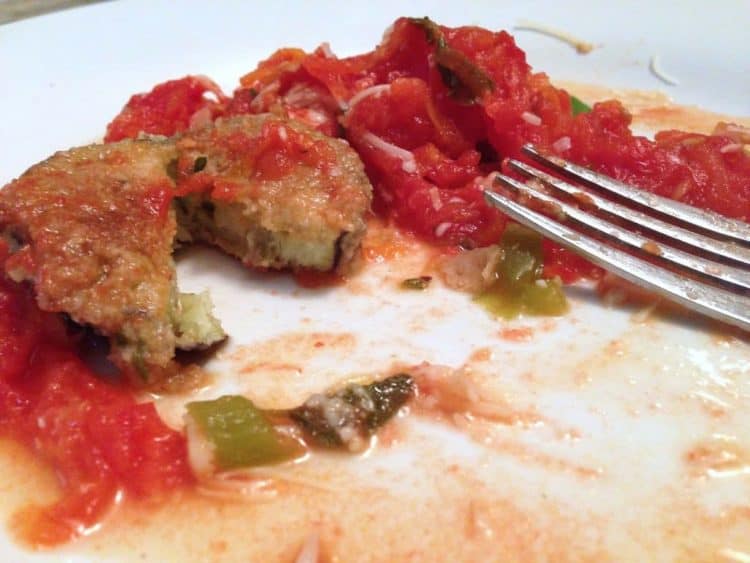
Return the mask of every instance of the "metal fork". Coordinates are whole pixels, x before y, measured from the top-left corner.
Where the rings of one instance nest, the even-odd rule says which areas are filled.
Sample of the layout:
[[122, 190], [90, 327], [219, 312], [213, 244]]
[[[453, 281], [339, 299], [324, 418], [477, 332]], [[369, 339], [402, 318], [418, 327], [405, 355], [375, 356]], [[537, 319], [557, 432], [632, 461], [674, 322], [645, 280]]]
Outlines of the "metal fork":
[[[526, 184], [501, 173], [495, 176], [493, 185], [509, 187], [515, 198], [488, 188], [484, 198], [513, 219], [539, 232], [548, 238], [580, 254], [592, 262], [631, 282], [699, 313], [750, 332], [750, 225], [649, 193], [554, 156], [545, 155], [531, 145], [525, 145], [521, 152], [558, 175], [554, 176], [518, 160], [505, 161], [509, 167], [530, 180]], [[536, 200], [560, 221], [528, 207], [517, 200]], [[568, 201], [576, 201], [580, 206], [563, 201], [552, 194], [567, 194]], [[630, 246], [630, 253], [610, 245], [614, 239], [619, 247]], [[558, 176], [573, 179], [575, 184], [561, 180]], [[581, 228], [601, 239], [581, 233]], [[601, 197], [600, 193], [608, 193], [610, 198]], [[627, 202], [628, 206], [613, 200]]]

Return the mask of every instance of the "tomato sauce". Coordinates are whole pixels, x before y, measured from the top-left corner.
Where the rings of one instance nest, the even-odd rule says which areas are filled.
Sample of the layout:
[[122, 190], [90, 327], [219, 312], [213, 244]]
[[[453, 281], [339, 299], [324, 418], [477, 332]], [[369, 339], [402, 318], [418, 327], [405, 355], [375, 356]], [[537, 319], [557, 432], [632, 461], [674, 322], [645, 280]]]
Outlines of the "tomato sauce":
[[[617, 100], [596, 104], [589, 113], [573, 114], [570, 94], [552, 85], [545, 74], [533, 72], [511, 35], [502, 31], [497, 33], [476, 27], [446, 28], [425, 19], [399, 19], [374, 51], [341, 60], [322, 47], [308, 54], [298, 49], [282, 48], [241, 79], [240, 86], [229, 99], [219, 94], [222, 108], [212, 107], [213, 116], [270, 111], [305, 121], [327, 134], [344, 136], [360, 155], [375, 189], [375, 212], [436, 245], [484, 246], [498, 241], [507, 220], [484, 202], [482, 177], [501, 168], [504, 158], [522, 158], [520, 147], [529, 141], [544, 149], [650, 191], [743, 220], [750, 219], [750, 158], [742, 151], [733, 150], [738, 136], [724, 125], [711, 136], [665, 130], [653, 140], [632, 134], [630, 115]], [[156, 87], [149, 95], [135, 96], [109, 129], [123, 119], [134, 132], [140, 115], [144, 130], [153, 131], [152, 123], [170, 120], [160, 88], [175, 88], [175, 81]], [[599, 275], [598, 269], [553, 244], [545, 243], [546, 271], [568, 282]], [[183, 114], [158, 130], [179, 130], [189, 124]], [[192, 92], [196, 87], [188, 77], [182, 87]], [[185, 114], [195, 110], [196, 105], [187, 105]]]
[[181, 79], [168, 81], [156, 86], [150, 93], [133, 95], [121, 112], [107, 127], [105, 142], [113, 142], [128, 138], [134, 138], [143, 133], [169, 136], [186, 129], [195, 122], [209, 122], [222, 114], [226, 98], [216, 84], [204, 77], [189, 76]]
[[[341, 60], [322, 47], [309, 54], [299, 49], [281, 49], [240, 80], [240, 86], [230, 98], [208, 79], [190, 76], [158, 85], [150, 92], [132, 96], [120, 114], [107, 126], [106, 142], [147, 134], [170, 135], [224, 116], [269, 112], [296, 118], [329, 135], [343, 137], [359, 152], [375, 190], [374, 210], [380, 217], [444, 249], [489, 245], [498, 241], [509, 220], [483, 201], [487, 173], [502, 169], [505, 157], [522, 158], [520, 147], [528, 142], [658, 194], [745, 220], [750, 219], [750, 157], [742, 149], [749, 132], [722, 124], [712, 136], [664, 130], [652, 140], [632, 134], [630, 116], [617, 100], [596, 104], [589, 113], [573, 115], [569, 93], [552, 85], [544, 73], [533, 73], [510, 34], [469, 27], [451, 29], [423, 20], [399, 19], [375, 51]], [[185, 436], [165, 426], [151, 403], [138, 403], [127, 386], [99, 378], [77, 357], [75, 341], [59, 318], [39, 311], [27, 289], [0, 278], [0, 434], [19, 440], [57, 470], [63, 495], [53, 506], [29, 508], [17, 518], [19, 535], [29, 544], [46, 547], [70, 540], [95, 525], [122, 496], [136, 498], [159, 496], [194, 482], [187, 462]], [[255, 141], [252, 168], [264, 178], [277, 178], [298, 162], [326, 163], [325, 145], [310, 145], [304, 134], [272, 125]], [[599, 269], [550, 242], [544, 242], [545, 273], [569, 283], [583, 277], [599, 277]], [[185, 193], [213, 186], [214, 196], [232, 198], [233, 185], [214, 185], [203, 172], [191, 175], [199, 185], [184, 185]], [[144, 206], [150, 213], [165, 215], [171, 195], [158, 188], [147, 195]], [[326, 285], [337, 281], [301, 273], [297, 278], [305, 286]], [[7, 248], [0, 248], [0, 261], [7, 258]], [[178, 163], [192, 169], [194, 162]]]
[[27, 289], [0, 278], [0, 434], [18, 440], [55, 469], [62, 488], [62, 498], [51, 506], [27, 508], [14, 518], [14, 528], [23, 542], [36, 547], [52, 546], [71, 540], [99, 523], [120, 496], [144, 498], [165, 494], [194, 481], [187, 461], [185, 436], [165, 426], [152, 403], [137, 403], [128, 387], [100, 379], [78, 358], [76, 340], [68, 335], [64, 324], [57, 316], [40, 312]]
[[[318, 169], [324, 173], [336, 166], [336, 156], [333, 150], [327, 143], [313, 137], [306, 131], [300, 131], [279, 120], [264, 122], [258, 135], [252, 135], [242, 131], [237, 131], [230, 134], [210, 137], [207, 142], [211, 149], [222, 151], [231, 156], [236, 174], [260, 181], [272, 181], [282, 178], [299, 166]], [[185, 155], [176, 162], [175, 177], [178, 185], [173, 195], [184, 195], [209, 191], [213, 199], [227, 201], [235, 200], [243, 188], [242, 183], [214, 175], [202, 168], [196, 172], [196, 164], [192, 157]], [[185, 139], [181, 141], [187, 148], [192, 148], [193, 139]]]

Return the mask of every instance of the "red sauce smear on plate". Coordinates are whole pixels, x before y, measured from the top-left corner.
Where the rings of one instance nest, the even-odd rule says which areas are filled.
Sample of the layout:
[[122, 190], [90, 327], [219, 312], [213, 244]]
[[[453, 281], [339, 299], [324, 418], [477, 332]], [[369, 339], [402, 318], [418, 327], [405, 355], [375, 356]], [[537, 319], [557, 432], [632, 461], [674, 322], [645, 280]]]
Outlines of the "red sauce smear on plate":
[[61, 485], [62, 497], [51, 506], [25, 508], [13, 518], [13, 526], [23, 542], [36, 547], [48, 547], [68, 541], [94, 527], [114, 505], [119, 496], [142, 498], [158, 496], [194, 482], [187, 461], [186, 440], [182, 434], [167, 427], [159, 417], [153, 403], [138, 403], [128, 387], [99, 379], [76, 355], [76, 341], [69, 336], [63, 323], [56, 315], [40, 312], [27, 288], [0, 278], [0, 435], [15, 439], [29, 448], [42, 460], [54, 467]]

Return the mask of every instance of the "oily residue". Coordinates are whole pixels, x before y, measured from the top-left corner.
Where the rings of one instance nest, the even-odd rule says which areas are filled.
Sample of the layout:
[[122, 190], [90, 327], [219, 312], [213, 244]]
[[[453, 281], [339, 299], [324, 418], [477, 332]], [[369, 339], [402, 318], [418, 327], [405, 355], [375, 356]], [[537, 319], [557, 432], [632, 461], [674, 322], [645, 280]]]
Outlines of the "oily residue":
[[687, 106], [674, 103], [668, 95], [658, 91], [649, 91], [630, 89], [616, 89], [594, 85], [565, 81], [555, 81], [556, 85], [565, 89], [589, 103], [611, 99], [619, 99], [631, 113], [635, 125], [655, 131], [668, 128], [672, 128], [699, 133], [711, 133], [718, 122], [722, 121], [746, 126], [750, 126], [750, 117], [737, 117], [710, 111], [693, 106]]
[[301, 374], [306, 364], [325, 349], [326, 353], [337, 355], [344, 355], [351, 351], [356, 344], [356, 337], [350, 333], [328, 333], [316, 332], [308, 333], [301, 332], [297, 333], [288, 333], [269, 340], [248, 346], [240, 346], [230, 354], [229, 358], [239, 373], [246, 375], [265, 370], [289, 372]]
[[224, 382], [231, 381], [235, 391], [248, 396], [265, 408], [288, 408], [299, 405], [312, 394], [339, 385], [345, 381], [369, 376], [368, 367], [358, 366], [351, 358], [358, 345], [358, 339], [355, 333], [312, 331], [308, 332], [290, 332], [249, 345], [239, 346], [225, 357], [227, 367], [223, 378]]
[[698, 442], [685, 453], [684, 459], [690, 474], [697, 477], [718, 478], [725, 478], [750, 476], [750, 451], [746, 450], [746, 445], [741, 444], [736, 436], [716, 434], [708, 439]]

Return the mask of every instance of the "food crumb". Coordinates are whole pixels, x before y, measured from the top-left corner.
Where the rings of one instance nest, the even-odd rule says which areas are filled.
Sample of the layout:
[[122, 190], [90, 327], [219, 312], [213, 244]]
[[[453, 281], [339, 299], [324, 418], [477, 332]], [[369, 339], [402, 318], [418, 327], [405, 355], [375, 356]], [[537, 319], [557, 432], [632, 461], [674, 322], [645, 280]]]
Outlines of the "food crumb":
[[492, 350], [487, 347], [483, 347], [477, 349], [473, 351], [469, 358], [470, 362], [483, 362], [490, 361], [493, 356]]
[[641, 249], [650, 254], [657, 256], [662, 256], [662, 249], [658, 244], [653, 241], [649, 240], [641, 245]]
[[499, 331], [499, 335], [501, 339], [512, 342], [526, 342], [532, 339], [533, 335], [533, 330], [529, 327], [515, 327], [513, 328], [504, 328]]

